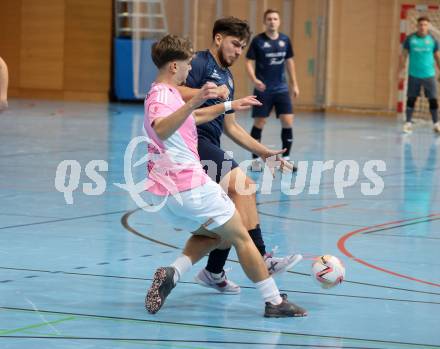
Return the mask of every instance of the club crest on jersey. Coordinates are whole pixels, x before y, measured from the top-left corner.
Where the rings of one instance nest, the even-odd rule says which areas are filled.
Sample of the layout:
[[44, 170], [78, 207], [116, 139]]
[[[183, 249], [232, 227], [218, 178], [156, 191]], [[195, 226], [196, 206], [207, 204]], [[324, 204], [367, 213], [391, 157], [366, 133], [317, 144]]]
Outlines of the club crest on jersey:
[[214, 70], [210, 77], [213, 79], [218, 80], [222, 79], [221, 78], [219, 74], [218, 74], [216, 69], [214, 69]]
[[285, 47], [285, 42], [282, 40], [281, 39], [278, 43], [280, 47]]
[[270, 48], [271, 47], [270, 43], [265, 41], [263, 45], [263, 48]]

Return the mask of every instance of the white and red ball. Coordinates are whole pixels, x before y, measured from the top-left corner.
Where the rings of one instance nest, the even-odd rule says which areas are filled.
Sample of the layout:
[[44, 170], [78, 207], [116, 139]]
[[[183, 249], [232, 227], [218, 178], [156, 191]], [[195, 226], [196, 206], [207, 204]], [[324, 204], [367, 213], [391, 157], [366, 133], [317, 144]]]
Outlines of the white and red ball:
[[315, 259], [312, 265], [312, 277], [321, 287], [326, 289], [331, 288], [339, 284], [344, 280], [345, 276], [345, 268], [341, 260], [334, 256], [328, 255], [324, 255]]

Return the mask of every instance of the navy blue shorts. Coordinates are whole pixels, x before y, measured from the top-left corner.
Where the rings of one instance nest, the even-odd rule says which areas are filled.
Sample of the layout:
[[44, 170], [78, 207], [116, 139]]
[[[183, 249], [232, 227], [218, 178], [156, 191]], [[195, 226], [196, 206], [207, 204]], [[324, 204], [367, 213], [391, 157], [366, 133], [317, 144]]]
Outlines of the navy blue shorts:
[[435, 77], [427, 78], [421, 79], [423, 78], [417, 78], [409, 75], [408, 83], [407, 96], [415, 98], [420, 96], [421, 92], [421, 88], [423, 87], [426, 98], [431, 99], [437, 99], [437, 85]]
[[239, 166], [237, 162], [218, 146], [208, 140], [204, 138], [199, 137], [198, 142], [198, 152], [200, 156], [201, 162], [205, 170], [211, 179], [218, 183], [219, 183], [224, 176], [235, 168]]
[[254, 90], [254, 94], [256, 95], [258, 100], [262, 103], [262, 106], [257, 106], [253, 107], [252, 117], [268, 117], [273, 107], [275, 107], [276, 116], [278, 117], [282, 114], [293, 114], [293, 108], [292, 101], [290, 96], [289, 91], [285, 91], [272, 93], [267, 93]]

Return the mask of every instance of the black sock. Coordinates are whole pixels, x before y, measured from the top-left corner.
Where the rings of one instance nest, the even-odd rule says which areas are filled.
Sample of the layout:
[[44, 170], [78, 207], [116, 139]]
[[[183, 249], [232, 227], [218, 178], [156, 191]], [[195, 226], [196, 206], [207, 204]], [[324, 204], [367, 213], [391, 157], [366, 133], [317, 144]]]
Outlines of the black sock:
[[438, 109], [430, 109], [431, 114], [432, 118], [432, 120], [434, 124], [438, 122]]
[[259, 223], [255, 228], [248, 231], [249, 234], [260, 253], [263, 257], [266, 253], [266, 250], [264, 241], [262, 237], [261, 229]]
[[[263, 130], [254, 126], [253, 127], [251, 131], [251, 134], [250, 134], [253, 138], [259, 142], [261, 142], [262, 131]], [[255, 159], [259, 157], [255, 154], [252, 154], [252, 158]]]
[[407, 107], [406, 110], [406, 122], [412, 122], [412, 117], [414, 110], [414, 108]]
[[218, 274], [222, 272], [229, 254], [230, 250], [230, 248], [224, 250], [216, 249], [210, 252], [208, 259], [207, 265], [205, 269], [208, 271], [212, 273]]
[[292, 128], [282, 128], [281, 137], [282, 143], [282, 147], [283, 149], [287, 149], [283, 156], [289, 156], [290, 154], [291, 149], [293, 140], [293, 133]]

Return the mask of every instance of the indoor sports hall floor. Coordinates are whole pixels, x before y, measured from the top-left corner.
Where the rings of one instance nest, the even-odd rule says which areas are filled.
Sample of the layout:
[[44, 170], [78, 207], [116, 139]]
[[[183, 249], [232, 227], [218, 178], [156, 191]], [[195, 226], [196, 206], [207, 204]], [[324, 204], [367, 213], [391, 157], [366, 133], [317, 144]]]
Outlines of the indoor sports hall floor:
[[[204, 263], [197, 264], [172, 293], [161, 311], [153, 316], [144, 311], [144, 297], [155, 268], [170, 263], [178, 254], [188, 234], [168, 226], [155, 215], [139, 209], [129, 194], [113, 183], [124, 183], [124, 153], [129, 140], [142, 133], [143, 105], [116, 105], [11, 100], [10, 109], [0, 115], [0, 348], [243, 348], [359, 348], [405, 349], [440, 348], [440, 157], [440, 141], [427, 126], [417, 128], [411, 136], [402, 136], [399, 122], [394, 118], [300, 114], [296, 120], [294, 159], [309, 161], [309, 172], [303, 194], [287, 195], [281, 191], [279, 175], [275, 181], [271, 193], [257, 196], [263, 232], [269, 249], [278, 245], [278, 254], [299, 252], [308, 257], [292, 271], [276, 278], [280, 288], [292, 300], [308, 309], [309, 317], [293, 319], [265, 319], [259, 294], [245, 277], [232, 252], [229, 277], [241, 285], [242, 293], [238, 296], [220, 295], [193, 282], [192, 277]], [[334, 170], [326, 171], [319, 187], [309, 184], [311, 161], [357, 160], [360, 167], [360, 180], [344, 190], [344, 198], [337, 198], [334, 187]], [[346, 282], [331, 290], [321, 290], [309, 276], [312, 256], [330, 253], [341, 258], [346, 266]], [[54, 188], [57, 165], [64, 160], [77, 160], [82, 170], [78, 188], [73, 193], [73, 204], [67, 205], [63, 194]], [[379, 196], [362, 195], [361, 183], [370, 183], [362, 171], [364, 163], [372, 159], [384, 160], [387, 168], [381, 175], [386, 186]], [[109, 172], [102, 172], [107, 187], [102, 195], [91, 196], [83, 194], [83, 184], [94, 183], [84, 172], [90, 160], [106, 160]], [[263, 136], [266, 144], [279, 147], [279, 122], [271, 119]], [[225, 148], [232, 150], [238, 160], [247, 160], [248, 154], [225, 141]], [[141, 159], [145, 143], [134, 152], [132, 164]], [[239, 121], [249, 130], [250, 118], [242, 116]], [[135, 177], [143, 173], [143, 164], [135, 168]], [[76, 179], [73, 173], [65, 184]]]

